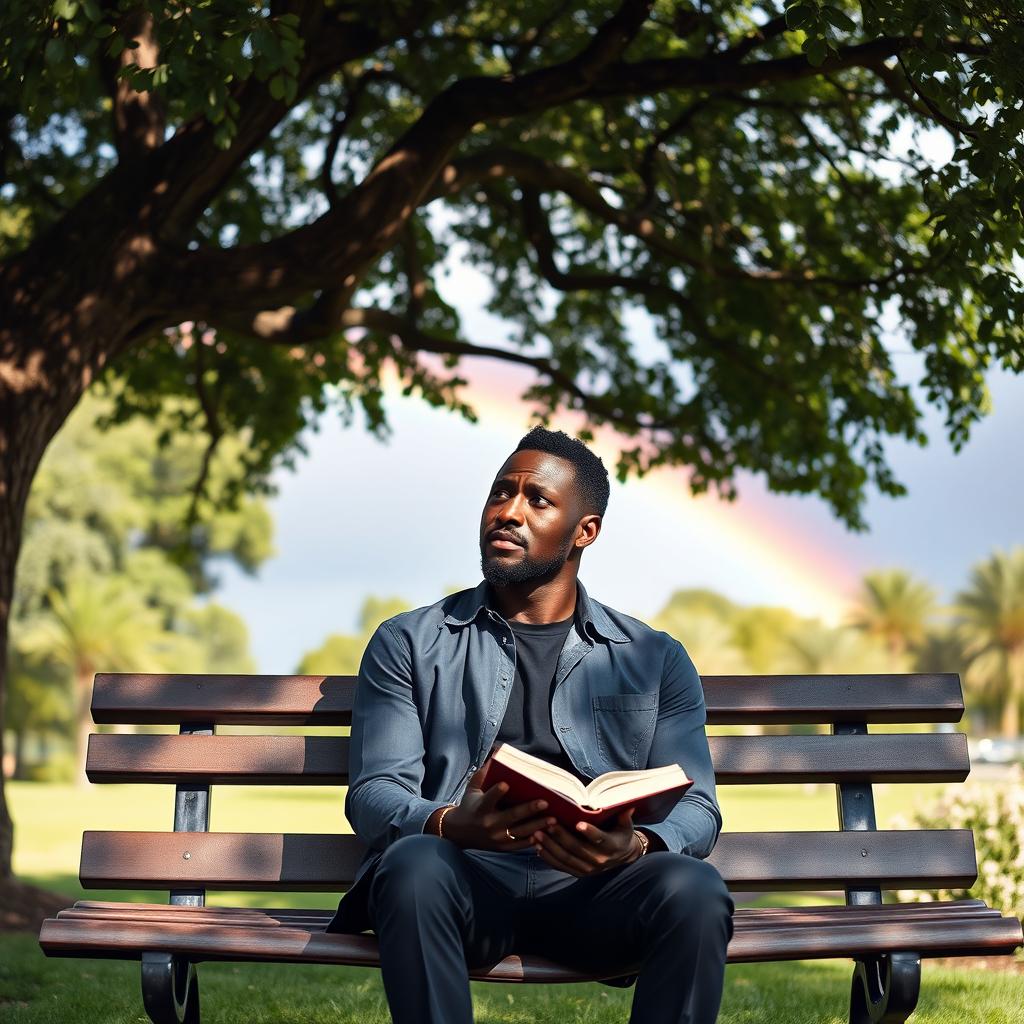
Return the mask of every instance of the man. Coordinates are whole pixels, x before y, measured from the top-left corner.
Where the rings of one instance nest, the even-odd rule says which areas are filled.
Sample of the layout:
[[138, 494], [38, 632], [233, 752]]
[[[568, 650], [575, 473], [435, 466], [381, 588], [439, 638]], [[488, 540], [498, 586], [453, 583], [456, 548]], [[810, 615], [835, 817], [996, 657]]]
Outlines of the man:
[[[490, 486], [480, 522], [481, 584], [386, 621], [375, 631], [362, 658], [353, 709], [346, 816], [369, 850], [328, 931], [359, 932], [371, 926], [378, 937], [384, 988], [395, 1024], [471, 1024], [472, 1008], [467, 968], [493, 964], [513, 952], [533, 952], [636, 988], [630, 1020], [647, 1024], [713, 1022], [718, 1012], [734, 907], [719, 873], [705, 861], [722, 827], [706, 737], [703, 693], [696, 671], [679, 641], [591, 598], [577, 578], [582, 552], [598, 538], [609, 495], [608, 474], [601, 460], [578, 439], [537, 426], [523, 437]], [[482, 791], [479, 782], [487, 753], [504, 740], [589, 780], [606, 771], [679, 763], [695, 783], [662, 822], [634, 827], [630, 809], [603, 828], [586, 825], [574, 834], [546, 814], [544, 801], [502, 807], [503, 783]]]

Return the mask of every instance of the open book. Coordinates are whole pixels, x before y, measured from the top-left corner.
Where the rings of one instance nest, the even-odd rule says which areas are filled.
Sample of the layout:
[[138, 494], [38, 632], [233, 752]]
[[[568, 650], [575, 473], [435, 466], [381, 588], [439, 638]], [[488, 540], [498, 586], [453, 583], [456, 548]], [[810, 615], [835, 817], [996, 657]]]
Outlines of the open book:
[[658, 822], [664, 819], [692, 783], [679, 764], [640, 770], [623, 770], [604, 773], [586, 785], [567, 771], [506, 743], [500, 743], [492, 751], [485, 766], [481, 787], [485, 790], [499, 782], [505, 782], [509, 787], [498, 806], [503, 808], [540, 798], [549, 801], [545, 813], [557, 818], [563, 826], [573, 829], [578, 821], [585, 821], [598, 825], [607, 822], [624, 809], [634, 807], [633, 821], [637, 824]]

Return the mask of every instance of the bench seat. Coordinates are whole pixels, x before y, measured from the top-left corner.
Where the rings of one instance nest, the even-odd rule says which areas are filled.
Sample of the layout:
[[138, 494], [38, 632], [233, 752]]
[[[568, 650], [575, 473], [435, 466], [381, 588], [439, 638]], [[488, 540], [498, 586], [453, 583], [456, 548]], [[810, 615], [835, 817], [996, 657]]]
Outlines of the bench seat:
[[[377, 940], [373, 935], [326, 934], [323, 930], [334, 911], [201, 907], [81, 901], [46, 922], [39, 939], [46, 954], [68, 956], [79, 950], [87, 956], [137, 960], [144, 950], [183, 954], [192, 962], [248, 960], [367, 966], [378, 966]], [[946, 902], [873, 906], [821, 906], [790, 908], [738, 908], [734, 918], [735, 933], [729, 948], [729, 963], [880, 955], [893, 950], [912, 949], [922, 956], [1009, 954], [1021, 941], [1020, 921], [1004, 917], [976, 899]], [[470, 971], [477, 980], [509, 982], [584, 982], [601, 977], [570, 970], [540, 956], [510, 956], [494, 966]], [[956, 945], [950, 945], [949, 929], [956, 928]]]
[[[201, 1024], [196, 964], [212, 961], [304, 963], [380, 967], [376, 936], [329, 934], [324, 929], [335, 911], [205, 906], [207, 892], [320, 892], [329, 906], [351, 885], [366, 848], [351, 834], [210, 831], [210, 792], [241, 786], [347, 786], [350, 738], [318, 729], [350, 725], [356, 681], [354, 677], [100, 674], [95, 679], [91, 710], [97, 724], [176, 725], [179, 735], [114, 733], [90, 736], [86, 772], [95, 784], [167, 784], [175, 787], [173, 831], [85, 831], [78, 876], [84, 889], [167, 890], [169, 905], [80, 900], [43, 924], [39, 943], [47, 956], [139, 960], [145, 1010], [154, 1024]], [[799, 787], [768, 832], [723, 831], [709, 858], [733, 892], [843, 892], [846, 904], [787, 908], [739, 907], [727, 956], [730, 963], [839, 958], [855, 960], [850, 999], [850, 1024], [899, 1024], [913, 1012], [919, 993], [922, 957], [1009, 955], [1024, 942], [1020, 921], [974, 899], [898, 904], [885, 901], [886, 891], [969, 889], [978, 875], [973, 832], [957, 828], [886, 830], [875, 821], [873, 785], [963, 782], [971, 771], [965, 735], [951, 731], [870, 733], [871, 725], [959, 722], [964, 711], [959, 679], [954, 673], [814, 676], [703, 676], [708, 725], [755, 726], [756, 734], [709, 736], [717, 785], [835, 785], [838, 829], [811, 832], [801, 828]], [[474, 979], [504, 982], [578, 982], [612, 980], [615, 976], [585, 973], [527, 953], [469, 972]], [[316, 734], [216, 733], [220, 727], [318, 727]], [[808, 725], [827, 726], [829, 733], [806, 731]]]

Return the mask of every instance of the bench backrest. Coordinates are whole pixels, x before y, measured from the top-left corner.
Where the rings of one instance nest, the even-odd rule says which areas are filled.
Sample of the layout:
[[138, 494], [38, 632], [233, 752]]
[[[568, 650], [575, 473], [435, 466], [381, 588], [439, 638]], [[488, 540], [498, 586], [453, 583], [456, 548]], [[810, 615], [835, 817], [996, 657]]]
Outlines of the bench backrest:
[[[173, 902], [202, 904], [206, 889], [344, 891], [350, 884], [365, 847], [352, 835], [208, 832], [211, 785], [346, 785], [349, 738], [341, 735], [215, 735], [218, 725], [283, 726], [344, 726], [350, 724], [356, 677], [98, 674], [95, 680], [91, 710], [96, 723], [177, 725], [180, 734], [94, 734], [89, 740], [87, 775], [95, 783], [168, 783], [176, 786], [174, 832], [85, 832], [80, 879], [86, 887], [170, 889]], [[962, 733], [870, 734], [870, 724], [958, 722], [965, 710], [957, 674], [893, 674], [889, 675], [703, 676], [709, 724], [763, 725], [826, 724], [832, 734], [710, 736], [711, 751], [718, 785], [825, 782], [837, 785], [838, 831], [723, 832], [711, 858], [733, 890], [845, 890], [849, 903], [878, 903], [882, 889], [967, 887], [978, 875], [971, 831], [880, 831], [876, 828], [872, 784], [963, 781], [970, 772], [966, 738]]]

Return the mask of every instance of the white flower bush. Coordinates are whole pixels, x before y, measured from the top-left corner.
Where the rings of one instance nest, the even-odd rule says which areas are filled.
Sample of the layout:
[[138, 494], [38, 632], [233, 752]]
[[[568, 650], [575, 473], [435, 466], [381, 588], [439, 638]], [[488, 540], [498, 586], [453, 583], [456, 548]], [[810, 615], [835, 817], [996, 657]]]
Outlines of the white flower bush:
[[1018, 764], [1004, 782], [978, 781], [954, 787], [932, 809], [916, 811], [912, 823], [903, 818], [894, 819], [892, 827], [933, 829], [944, 828], [973, 829], [978, 862], [978, 878], [971, 890], [909, 890], [896, 893], [900, 901], [926, 902], [970, 897], [983, 899], [988, 904], [1006, 914], [1024, 917], [1024, 772]]

